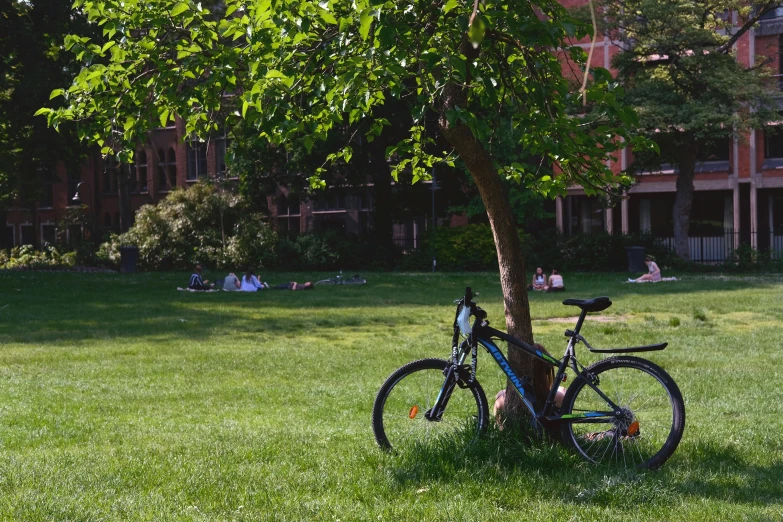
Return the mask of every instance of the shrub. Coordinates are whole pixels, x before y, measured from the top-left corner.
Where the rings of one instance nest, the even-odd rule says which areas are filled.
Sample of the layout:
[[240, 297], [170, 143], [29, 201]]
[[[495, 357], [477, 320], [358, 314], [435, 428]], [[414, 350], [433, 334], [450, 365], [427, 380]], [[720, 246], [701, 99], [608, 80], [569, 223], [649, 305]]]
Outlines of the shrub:
[[238, 269], [250, 266], [258, 268], [273, 265], [276, 258], [276, 235], [263, 220], [263, 216], [252, 212], [242, 196], [221, 189], [209, 183], [200, 182], [187, 189], [178, 188], [171, 192], [167, 198], [156, 205], [145, 205], [138, 210], [133, 227], [124, 234], [111, 236], [110, 240], [101, 246], [97, 255], [98, 259], [116, 266], [119, 262], [119, 247], [124, 246], [139, 246], [139, 265], [142, 270], [160, 270], [185, 269], [199, 263], [218, 269]]
[[50, 246], [41, 251], [37, 250], [30, 245], [15, 247], [8, 252], [4, 251], [0, 257], [0, 268], [7, 269], [46, 269], [69, 268], [76, 265], [76, 254], [73, 252], [61, 253], [55, 247]]

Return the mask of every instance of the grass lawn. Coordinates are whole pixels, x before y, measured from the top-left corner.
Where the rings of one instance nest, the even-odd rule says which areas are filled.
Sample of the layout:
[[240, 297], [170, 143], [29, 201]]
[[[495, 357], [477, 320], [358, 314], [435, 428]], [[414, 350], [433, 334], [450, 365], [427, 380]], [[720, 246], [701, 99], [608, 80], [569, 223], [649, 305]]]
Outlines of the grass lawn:
[[[186, 283], [188, 274], [116, 275], [0, 272], [0, 520], [599, 520], [638, 521], [783, 520], [783, 278], [776, 276], [686, 276], [674, 283], [623, 285], [624, 274], [566, 274], [567, 297], [611, 296], [614, 302], [606, 322], [588, 321], [582, 332], [596, 348], [669, 341], [667, 350], [646, 355], [673, 375], [686, 399], [686, 435], [672, 459], [658, 472], [619, 472], [592, 466], [552, 442], [527, 443], [493, 430], [476, 445], [423, 459], [383, 454], [375, 445], [369, 421], [376, 391], [393, 370], [412, 359], [448, 356], [453, 305], [467, 284], [482, 293], [478, 299], [495, 327], [503, 328], [502, 298], [497, 274], [364, 274], [370, 283], [357, 287], [318, 288], [311, 292], [284, 292], [192, 294], [173, 290]], [[549, 319], [574, 316], [577, 309], [560, 305], [563, 295], [535, 294], [530, 297], [536, 339], [560, 357], [565, 345], [563, 330], [571, 325]], [[479, 359], [479, 379], [490, 398], [504, 385], [499, 369], [485, 353]], [[269, 283], [305, 279], [302, 274], [267, 274]], [[585, 365], [599, 358], [582, 349], [577, 354]]]

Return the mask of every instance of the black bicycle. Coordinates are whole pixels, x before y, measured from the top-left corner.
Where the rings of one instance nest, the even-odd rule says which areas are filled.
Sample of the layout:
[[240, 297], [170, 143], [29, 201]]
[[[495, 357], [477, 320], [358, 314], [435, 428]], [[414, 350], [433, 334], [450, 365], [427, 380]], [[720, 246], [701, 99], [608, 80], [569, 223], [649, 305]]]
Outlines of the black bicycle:
[[[564, 356], [559, 360], [529, 344], [489, 326], [485, 312], [474, 303], [471, 289], [467, 288], [464, 298], [457, 301], [451, 359], [423, 359], [406, 364], [391, 375], [380, 389], [374, 403], [372, 419], [375, 438], [382, 448], [392, 450], [416, 449], [417, 444], [448, 443], [466, 434], [472, 439], [486, 430], [489, 423], [489, 409], [485, 393], [476, 378], [478, 344], [490, 353], [522, 398], [537, 426], [559, 427], [564, 440], [588, 461], [596, 463], [616, 463], [622, 466], [654, 469], [662, 465], [673, 453], [681, 440], [685, 423], [684, 402], [678, 386], [662, 368], [642, 358], [624, 355], [609, 357], [585, 368], [576, 359], [576, 345], [582, 343], [593, 353], [625, 353], [663, 350], [668, 343], [626, 348], [594, 349], [579, 332], [588, 313], [606, 310], [612, 303], [607, 296], [588, 300], [566, 299], [562, 304], [580, 307], [581, 313], [574, 329], [565, 332], [568, 341]], [[533, 356], [557, 368], [553, 384], [545, 400], [537, 402], [528, 378], [517, 376], [494, 341], [498, 339], [513, 344]], [[559, 407], [555, 403], [558, 388], [565, 380], [568, 367], [576, 374]], [[465, 364], [469, 353], [471, 364]], [[476, 318], [471, 326], [470, 316]]]

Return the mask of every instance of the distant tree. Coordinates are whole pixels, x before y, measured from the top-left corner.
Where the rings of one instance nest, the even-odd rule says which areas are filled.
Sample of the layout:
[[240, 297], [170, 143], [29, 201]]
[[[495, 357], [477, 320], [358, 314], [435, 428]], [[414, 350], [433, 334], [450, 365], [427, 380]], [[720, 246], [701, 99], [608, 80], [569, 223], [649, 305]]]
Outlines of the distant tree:
[[659, 167], [661, 163], [671, 163], [678, 168], [673, 216], [675, 251], [680, 258], [689, 259], [688, 238], [696, 165], [719, 140], [732, 136], [742, 139], [749, 129], [762, 127], [780, 116], [771, 97], [778, 94], [775, 84], [769, 80], [768, 61], [761, 60], [749, 67], [739, 63], [733, 46], [764, 14], [781, 5], [779, 1], [760, 2], [753, 7], [743, 0], [721, 0], [706, 2], [683, 0], [663, 2], [659, 0], [603, 0], [605, 28], [607, 35], [623, 48], [613, 61], [625, 90], [625, 102], [636, 108], [643, 133], [661, 145], [661, 155], [637, 154], [637, 166], [646, 169]]
[[[586, 92], [587, 108], [563, 77], [560, 63], [551, 49], [564, 49], [575, 62], [585, 63], [585, 50], [569, 44], [569, 37], [581, 37], [588, 30], [553, 0], [540, 0], [534, 4], [507, 0], [468, 1], [464, 0], [291, 0], [225, 1], [225, 15], [219, 18], [192, 1], [118, 2], [114, 0], [77, 0], [74, 6], [102, 26], [107, 42], [102, 47], [81, 36], [67, 37], [66, 44], [86, 65], [71, 86], [53, 93], [66, 98], [67, 108], [40, 110], [54, 127], [78, 120], [85, 136], [111, 152], [107, 139], [130, 144], [154, 126], [168, 122], [176, 114], [184, 119], [187, 132], [205, 133], [227, 122], [245, 120], [263, 139], [277, 145], [303, 139], [308, 149], [337, 126], [366, 121], [365, 139], [376, 140], [391, 121], [383, 110], [392, 99], [403, 100], [411, 108], [412, 122], [402, 138], [384, 151], [398, 159], [391, 176], [409, 170], [414, 182], [428, 177], [434, 164], [461, 160], [473, 177], [485, 204], [498, 256], [508, 332], [530, 342], [533, 338], [526, 289], [524, 257], [503, 180], [506, 176], [548, 195], [563, 193], [568, 185], [579, 182], [589, 194], [607, 190], [628, 178], [615, 175], [607, 165], [621, 144], [620, 137], [640, 148], [643, 144], [630, 133], [636, 119], [632, 111], [617, 102], [617, 92], [607, 71], [595, 70]], [[512, 124], [521, 130], [515, 162], [501, 163], [488, 151], [501, 115], [513, 114]], [[510, 348], [510, 362], [519, 373], [532, 377], [534, 389], [542, 394], [549, 378], [549, 368]], [[349, 160], [354, 152], [349, 144], [326, 160]], [[438, 147], [430, 126], [437, 125], [448, 148]], [[323, 186], [319, 167], [309, 181], [313, 187]]]
[[0, 226], [4, 231], [7, 208], [19, 197], [34, 210], [44, 191], [55, 179], [55, 168], [58, 161], [64, 161], [69, 169], [78, 171], [81, 153], [85, 148], [80, 144], [77, 127], [71, 126], [58, 133], [47, 127], [46, 122], [33, 116], [41, 106], [49, 103], [52, 90], [70, 82], [81, 69], [83, 62], [62, 49], [63, 38], [70, 33], [90, 34], [91, 30], [83, 14], [71, 11], [71, 2], [67, 0], [0, 0], [0, 144]]

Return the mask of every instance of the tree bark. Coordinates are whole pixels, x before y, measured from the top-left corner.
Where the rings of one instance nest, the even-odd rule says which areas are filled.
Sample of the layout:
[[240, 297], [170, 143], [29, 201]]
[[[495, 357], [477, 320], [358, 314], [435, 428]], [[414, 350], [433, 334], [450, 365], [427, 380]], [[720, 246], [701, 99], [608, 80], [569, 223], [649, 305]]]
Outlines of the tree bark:
[[[446, 118], [447, 111], [459, 107], [468, 107], [466, 89], [451, 82], [444, 86], [443, 101], [438, 123], [443, 135], [453, 147], [472, 175], [484, 203], [495, 242], [504, 301], [506, 327], [509, 334], [529, 343], [533, 343], [533, 337], [527, 289], [524, 258], [513, 212], [504, 186], [494, 167], [492, 158], [466, 125], [459, 123], [451, 125]], [[536, 397], [541, 400], [546, 398], [551, 382], [551, 366], [541, 362], [513, 346], [508, 345], [508, 360], [514, 372], [521, 377], [530, 377]], [[527, 412], [512, 384], [508, 381], [505, 406], [507, 418], [517, 421]], [[471, 61], [478, 53], [468, 41], [464, 40], [459, 50]]]
[[694, 180], [697, 152], [696, 147], [684, 147], [679, 163], [679, 171], [676, 183], [676, 193], [673, 208], [674, 245], [676, 255], [685, 261], [690, 260], [689, 243], [689, 229], [694, 187]]

